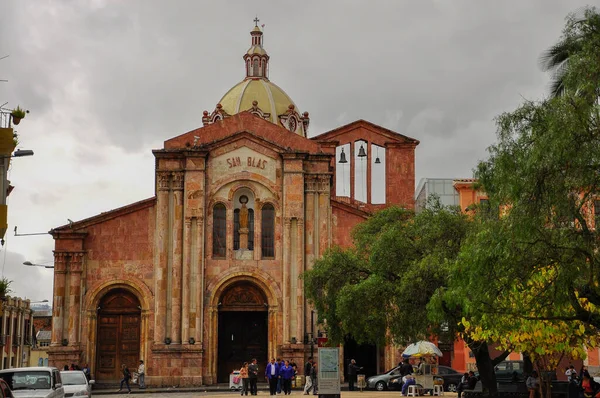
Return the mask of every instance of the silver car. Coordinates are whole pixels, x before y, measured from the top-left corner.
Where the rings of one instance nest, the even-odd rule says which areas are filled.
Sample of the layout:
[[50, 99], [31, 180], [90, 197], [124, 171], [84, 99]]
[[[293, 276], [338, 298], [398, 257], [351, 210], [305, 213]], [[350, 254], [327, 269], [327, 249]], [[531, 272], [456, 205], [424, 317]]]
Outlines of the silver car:
[[15, 368], [0, 370], [0, 376], [8, 385], [11, 389], [15, 398], [64, 398], [65, 394], [62, 385], [61, 377], [57, 368], [51, 367], [25, 367], [23, 368]]
[[72, 371], [62, 371], [60, 372], [66, 397], [91, 398], [92, 394], [92, 385], [94, 384], [94, 380], [88, 381], [83, 371], [79, 370]]
[[388, 382], [390, 378], [400, 375], [400, 367], [398, 366], [388, 371], [383, 374], [374, 376], [368, 378], [366, 383], [368, 389], [374, 389], [378, 391], [382, 391], [386, 390], [388, 386]]

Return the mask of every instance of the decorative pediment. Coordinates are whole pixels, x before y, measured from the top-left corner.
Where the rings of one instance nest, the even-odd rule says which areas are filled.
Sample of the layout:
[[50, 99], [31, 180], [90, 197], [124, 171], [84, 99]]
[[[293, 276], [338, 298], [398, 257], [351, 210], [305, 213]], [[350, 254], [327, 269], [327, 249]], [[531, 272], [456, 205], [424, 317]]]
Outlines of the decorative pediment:
[[219, 103], [216, 107], [214, 111], [209, 115], [208, 111], [204, 111], [202, 120], [204, 126], [211, 124], [219, 120], [223, 120], [231, 116], [223, 109], [223, 106]]
[[262, 111], [258, 106], [258, 101], [254, 100], [252, 103], [252, 107], [248, 110], [248, 112], [265, 120], [270, 120], [271, 114], [272, 113], [267, 113]]
[[309, 122], [309, 116], [308, 112], [304, 112], [301, 116], [295, 109], [295, 105], [291, 104], [283, 115], [278, 115], [281, 125], [288, 130], [294, 133], [298, 134], [302, 136], [306, 136], [308, 128]]

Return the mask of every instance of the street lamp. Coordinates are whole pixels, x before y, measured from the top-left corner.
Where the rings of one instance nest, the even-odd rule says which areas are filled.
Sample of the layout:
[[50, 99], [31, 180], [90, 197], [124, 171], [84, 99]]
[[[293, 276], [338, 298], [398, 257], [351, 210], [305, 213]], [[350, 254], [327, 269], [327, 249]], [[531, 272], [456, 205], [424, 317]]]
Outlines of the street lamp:
[[49, 269], [53, 269], [54, 267], [54, 265], [50, 265], [36, 264], [30, 262], [30, 261], [26, 261], [22, 264], [28, 266], [32, 266], [43, 267]]
[[27, 150], [17, 149], [12, 155], [12, 157], [20, 157], [29, 156], [33, 156], [34, 154], [33, 150]]

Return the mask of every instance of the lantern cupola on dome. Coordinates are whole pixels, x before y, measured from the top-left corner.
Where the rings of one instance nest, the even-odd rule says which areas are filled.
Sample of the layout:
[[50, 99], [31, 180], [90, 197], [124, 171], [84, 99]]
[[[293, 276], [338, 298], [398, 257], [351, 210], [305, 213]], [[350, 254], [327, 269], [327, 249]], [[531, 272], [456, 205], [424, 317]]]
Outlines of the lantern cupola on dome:
[[292, 132], [306, 137], [309, 123], [309, 115], [307, 111], [301, 114], [297, 111], [294, 103], [291, 99], [283, 90], [268, 79], [269, 69], [269, 56], [263, 46], [263, 32], [258, 25], [259, 19], [255, 18], [255, 26], [250, 33], [251, 37], [251, 46], [243, 56], [246, 72], [245, 79], [230, 89], [221, 99], [212, 113], [205, 111], [202, 119], [205, 126], [243, 111], [247, 111], [257, 116], [283, 127]]

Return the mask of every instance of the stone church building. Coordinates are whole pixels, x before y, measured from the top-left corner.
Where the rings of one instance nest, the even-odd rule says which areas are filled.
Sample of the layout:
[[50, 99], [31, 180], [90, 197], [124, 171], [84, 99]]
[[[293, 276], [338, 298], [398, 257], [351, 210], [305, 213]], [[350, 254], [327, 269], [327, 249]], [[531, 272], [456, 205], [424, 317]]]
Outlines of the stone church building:
[[[60, 368], [68, 363], [89, 364], [96, 381], [107, 382], [119, 380], [121, 363], [135, 368], [141, 358], [146, 364], [148, 385], [199, 385], [228, 381], [229, 373], [254, 356], [262, 367], [270, 357], [282, 357], [302, 364], [310, 354], [312, 341], [319, 329], [299, 276], [332, 245], [349, 246], [351, 228], [381, 207], [396, 204], [413, 208], [414, 176], [414, 154], [418, 141], [363, 120], [309, 138], [309, 113], [301, 113], [287, 94], [268, 79], [269, 57], [262, 44], [262, 30], [256, 25], [251, 32], [251, 46], [243, 56], [246, 77], [222, 97], [213, 112], [203, 112], [202, 127], [166, 140], [163, 148], [152, 151], [155, 157], [155, 196], [50, 230], [55, 240], [52, 340], [49, 349], [49, 363]], [[379, 349], [378, 365], [385, 368], [398, 360], [390, 348]]]

